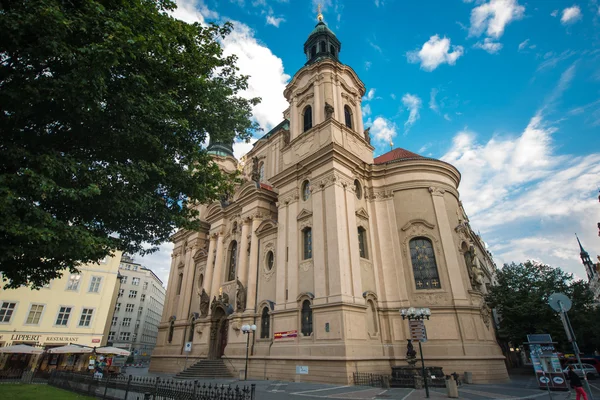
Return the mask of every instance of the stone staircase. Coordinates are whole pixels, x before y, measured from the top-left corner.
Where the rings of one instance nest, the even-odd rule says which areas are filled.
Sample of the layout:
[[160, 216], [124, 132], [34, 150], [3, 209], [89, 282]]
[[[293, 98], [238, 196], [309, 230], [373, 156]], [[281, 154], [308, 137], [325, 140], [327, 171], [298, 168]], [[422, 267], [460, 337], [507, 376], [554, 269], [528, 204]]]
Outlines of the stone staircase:
[[227, 367], [222, 359], [212, 360], [208, 360], [204, 359], [192, 365], [181, 372], [175, 375], [175, 379], [189, 379], [210, 378], [214, 379], [225, 378], [233, 378], [232, 372]]

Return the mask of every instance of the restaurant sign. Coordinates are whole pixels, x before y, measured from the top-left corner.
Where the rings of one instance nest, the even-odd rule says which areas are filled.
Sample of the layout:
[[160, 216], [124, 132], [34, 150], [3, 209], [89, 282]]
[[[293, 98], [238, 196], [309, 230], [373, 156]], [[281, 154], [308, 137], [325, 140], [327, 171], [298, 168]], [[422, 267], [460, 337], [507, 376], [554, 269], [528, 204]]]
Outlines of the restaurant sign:
[[15, 333], [13, 334], [0, 334], [0, 341], [13, 342], [21, 342], [41, 344], [52, 343], [75, 343], [91, 341], [91, 343], [100, 343], [101, 339], [97, 338], [93, 338], [79, 336], [57, 335], [24, 334]]

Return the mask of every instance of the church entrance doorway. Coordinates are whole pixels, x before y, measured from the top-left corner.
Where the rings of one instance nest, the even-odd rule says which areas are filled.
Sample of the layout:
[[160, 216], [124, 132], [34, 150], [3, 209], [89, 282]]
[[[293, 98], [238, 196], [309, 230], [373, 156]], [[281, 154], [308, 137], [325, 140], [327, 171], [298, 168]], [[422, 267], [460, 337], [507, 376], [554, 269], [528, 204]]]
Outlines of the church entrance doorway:
[[228, 338], [228, 321], [226, 313], [224, 309], [220, 307], [216, 307], [213, 313], [211, 324], [211, 338], [209, 354], [209, 359], [220, 359], [224, 353]]

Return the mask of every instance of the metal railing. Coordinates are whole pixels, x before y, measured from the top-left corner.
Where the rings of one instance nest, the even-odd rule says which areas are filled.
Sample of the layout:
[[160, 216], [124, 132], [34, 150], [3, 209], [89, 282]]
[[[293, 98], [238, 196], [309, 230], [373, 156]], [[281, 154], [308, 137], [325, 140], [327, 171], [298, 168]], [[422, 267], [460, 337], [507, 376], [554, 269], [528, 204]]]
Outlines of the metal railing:
[[122, 376], [97, 378], [92, 375], [63, 372], [53, 372], [50, 377], [48, 384], [59, 388], [93, 397], [105, 399], [146, 400], [168, 400], [172, 399], [191, 400], [255, 400], [255, 385], [241, 387], [201, 383], [197, 381], [182, 381], [143, 377]]
[[353, 380], [355, 385], [364, 386], [383, 387], [383, 375], [379, 375], [370, 373], [362, 373], [354, 372], [353, 375]]
[[31, 371], [19, 369], [10, 369], [8, 370], [0, 371], [0, 383], [23, 383], [27, 384], [36, 383], [47, 383], [50, 373], [42, 371]]

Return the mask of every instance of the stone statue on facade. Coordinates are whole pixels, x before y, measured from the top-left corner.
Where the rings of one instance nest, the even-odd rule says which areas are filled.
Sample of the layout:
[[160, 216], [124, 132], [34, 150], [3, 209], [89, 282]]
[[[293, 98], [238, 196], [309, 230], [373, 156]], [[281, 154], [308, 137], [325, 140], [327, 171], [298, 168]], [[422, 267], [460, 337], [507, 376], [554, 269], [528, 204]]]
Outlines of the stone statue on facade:
[[371, 127], [368, 127], [368, 128], [364, 130], [364, 137], [368, 144], [370, 144], [371, 143], [370, 132]]
[[475, 255], [475, 251], [472, 252], [471, 275], [471, 282], [474, 289], [481, 291], [484, 285], [484, 275], [480, 265], [479, 260]]
[[406, 355], [407, 361], [410, 366], [414, 366], [416, 363], [416, 352], [414, 349], [411, 339], [407, 339], [407, 350]]
[[260, 175], [259, 162], [259, 158], [257, 157], [253, 157], [252, 160], [252, 165], [251, 180], [258, 183], [260, 182]]
[[328, 103], [326, 101], [325, 106], [325, 120], [330, 119], [333, 117], [334, 113], [334, 107]]
[[208, 315], [210, 299], [209, 295], [206, 292], [204, 288], [203, 288], [201, 293], [200, 296], [200, 313], [201, 317], [205, 317]]
[[283, 135], [284, 145], [288, 145], [290, 142], [290, 131], [288, 130], [283, 130]]
[[238, 312], [242, 312], [245, 310], [246, 304], [246, 288], [244, 288], [243, 284], [237, 278], [237, 280], [236, 311]]

